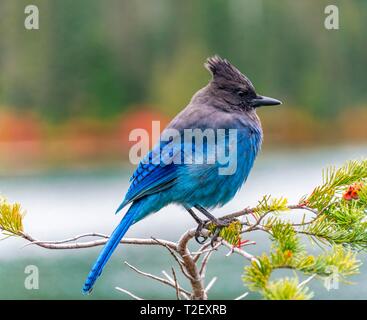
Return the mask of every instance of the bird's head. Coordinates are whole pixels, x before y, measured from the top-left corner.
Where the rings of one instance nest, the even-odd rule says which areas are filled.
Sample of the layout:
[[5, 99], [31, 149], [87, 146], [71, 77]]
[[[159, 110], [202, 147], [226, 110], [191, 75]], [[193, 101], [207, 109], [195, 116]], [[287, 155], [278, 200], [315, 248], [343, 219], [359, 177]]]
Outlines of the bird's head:
[[238, 109], [252, 110], [258, 107], [263, 106], [277, 105], [281, 104], [281, 101], [268, 97], [257, 94], [253, 85], [250, 80], [228, 61], [217, 56], [209, 58], [204, 66], [209, 70], [213, 77], [209, 85], [211, 93], [218, 99], [222, 100], [225, 105]]

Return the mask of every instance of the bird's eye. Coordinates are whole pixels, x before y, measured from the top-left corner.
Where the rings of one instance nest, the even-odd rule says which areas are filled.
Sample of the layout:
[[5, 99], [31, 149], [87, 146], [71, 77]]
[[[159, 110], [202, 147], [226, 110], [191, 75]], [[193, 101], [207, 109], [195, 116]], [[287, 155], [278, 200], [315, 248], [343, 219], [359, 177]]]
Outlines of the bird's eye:
[[245, 97], [247, 93], [246, 92], [242, 90], [238, 90], [237, 93], [238, 96], [242, 98], [243, 97]]

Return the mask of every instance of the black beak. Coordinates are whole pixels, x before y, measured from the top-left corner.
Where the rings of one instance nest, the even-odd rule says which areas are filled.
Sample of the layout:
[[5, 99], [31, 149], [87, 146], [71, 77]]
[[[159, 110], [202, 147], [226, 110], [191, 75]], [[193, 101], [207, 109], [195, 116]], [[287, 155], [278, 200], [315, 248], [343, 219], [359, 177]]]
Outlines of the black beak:
[[257, 96], [256, 98], [252, 100], [252, 106], [256, 108], [256, 107], [265, 106], [279, 105], [283, 103], [282, 102], [276, 99], [264, 96]]

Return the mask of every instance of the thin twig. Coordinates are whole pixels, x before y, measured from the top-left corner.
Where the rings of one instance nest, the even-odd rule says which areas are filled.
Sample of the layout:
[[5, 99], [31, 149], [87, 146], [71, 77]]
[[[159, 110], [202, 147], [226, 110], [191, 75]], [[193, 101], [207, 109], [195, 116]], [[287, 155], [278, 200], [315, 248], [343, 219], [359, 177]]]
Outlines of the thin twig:
[[[252, 245], [256, 245], [256, 242], [254, 241], [246, 241], [248, 242], [241, 244], [242, 245], [236, 247], [240, 248], [246, 246]], [[228, 257], [234, 253], [234, 248], [237, 246], [233, 245], [232, 246], [231, 251], [230, 249], [226, 255], [226, 257]]]
[[[248, 215], [252, 213], [256, 210], [256, 206], [255, 208], [246, 208], [242, 210], [226, 215], [223, 216], [219, 219], [232, 219]], [[299, 210], [306, 210], [318, 215], [319, 213], [318, 211], [312, 208], [305, 206], [297, 204], [298, 205], [289, 205], [286, 207], [290, 210], [294, 210], [292, 209]]]
[[[211, 243], [209, 242], [205, 243], [198, 251], [194, 252], [191, 253], [192, 257], [193, 255], [193, 259], [196, 263], [199, 260], [200, 256], [204, 253], [212, 250], [211, 245]], [[208, 248], [209, 247], [211, 248]]]
[[[183, 274], [189, 279], [191, 279], [192, 278], [190, 274], [189, 275], [185, 269], [184, 262], [180, 259], [177, 256], [173, 250], [165, 243], [160, 240], [156, 239], [152, 237], [152, 239], [158, 243], [159, 244], [165, 247], [170, 253], [174, 258], [178, 264]], [[177, 245], [176, 247], [176, 252], [177, 250]]]
[[248, 260], [252, 262], [253, 261], [257, 261], [257, 259], [252, 255], [237, 247], [236, 247], [224, 240], [222, 240], [222, 244], [224, 245], [231, 250], [236, 253], [244, 257]]
[[136, 300], [145, 300], [139, 297], [127, 290], [119, 287], [115, 287], [115, 289], [122, 292], [127, 294]]
[[265, 212], [264, 214], [259, 217], [259, 219], [257, 219], [256, 223], [252, 225], [248, 228], [242, 231], [243, 233], [252, 231], [256, 229], [257, 229], [258, 225], [259, 227], [261, 222], [269, 213], [273, 212], [275, 212], [270, 210], [270, 211]]
[[[175, 251], [165, 243], [160, 240], [157, 239], [153, 237], [150, 238], [157, 242], [157, 244], [158, 244], [166, 248], [174, 258], [177, 262], [177, 263], [181, 265], [182, 263], [182, 262], [177, 256], [175, 253]], [[177, 247], [174, 249], [177, 250]]]
[[[172, 288], [176, 289], [174, 284], [167, 280], [157, 276], [142, 271], [133, 266], [126, 261], [124, 263], [130, 268], [139, 274], [155, 280], [172, 287]], [[179, 287], [179, 289], [182, 293], [183, 292], [188, 295], [191, 295], [191, 293], [184, 289]]]
[[109, 236], [104, 234], [98, 233], [84, 233], [86, 234], [77, 235], [73, 237], [57, 241], [51, 241], [45, 240], [39, 241], [41, 240], [36, 240], [23, 246], [24, 247], [30, 246], [31, 245], [40, 243], [47, 244], [59, 244], [66, 243], [78, 240], [85, 237], [94, 237], [109, 238]]
[[312, 275], [302, 282], [298, 284], [298, 287], [301, 288], [303, 287], [313, 279], [317, 274], [314, 274]]
[[247, 296], [248, 294], [248, 292], [245, 292], [245, 293], [241, 295], [234, 299], [235, 300], [241, 300]]
[[[92, 247], [99, 246], [106, 244], [108, 240], [108, 237], [104, 239], [97, 240], [78, 243], [65, 243], [65, 240], [55, 241], [51, 242], [52, 241], [42, 241], [34, 238], [28, 234], [22, 233], [22, 237], [27, 240], [32, 244], [49, 249], [79, 249], [88, 248]], [[119, 242], [122, 244], [150, 245], [163, 245], [169, 247], [174, 250], [176, 250], [177, 246], [175, 242], [159, 239], [154, 240], [152, 239], [130, 238], [124, 238]], [[90, 234], [78, 235], [79, 238], [86, 236], [90, 236]], [[100, 234], [96, 234], [96, 237], [104, 237], [104, 235]], [[67, 240], [71, 239], [66, 239]]]
[[180, 300], [179, 291], [178, 283], [176, 274], [174, 269], [172, 266], [172, 272], [175, 286], [176, 290], [176, 296], [177, 300]]
[[211, 281], [210, 281], [205, 289], [205, 292], [208, 293], [208, 292], [212, 287], [217, 280], [217, 277], [213, 277]]
[[[176, 282], [166, 271], [162, 270], [162, 274], [173, 284], [175, 285], [175, 289], [176, 287]], [[181, 296], [187, 300], [191, 300], [190, 299], [184, 292], [180, 292]], [[177, 286], [180, 287], [180, 286], [177, 281]]]
[[226, 215], [223, 216], [219, 219], [226, 219], [230, 220], [236, 218], [250, 214], [254, 211], [255, 208], [247, 208], [242, 210]]
[[302, 205], [288, 205], [288, 209], [291, 210], [304, 210], [314, 213], [316, 215], [320, 214], [319, 213], [318, 211], [312, 208]]
[[202, 278], [204, 278], [205, 277], [206, 267], [210, 257], [215, 250], [216, 250], [222, 245], [220, 241], [209, 251], [208, 251], [203, 259], [199, 273]]

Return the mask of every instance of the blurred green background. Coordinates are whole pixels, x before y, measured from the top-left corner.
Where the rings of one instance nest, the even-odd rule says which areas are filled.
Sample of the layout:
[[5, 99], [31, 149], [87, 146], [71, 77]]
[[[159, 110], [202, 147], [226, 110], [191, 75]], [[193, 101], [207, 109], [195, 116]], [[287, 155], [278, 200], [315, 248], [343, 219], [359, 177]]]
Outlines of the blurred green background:
[[[162, 126], [187, 104], [192, 95], [211, 79], [203, 64], [207, 57], [216, 54], [228, 59], [250, 78], [260, 93], [282, 100], [284, 104], [278, 108], [259, 110], [265, 133], [265, 145], [247, 185], [233, 203], [218, 211], [223, 213], [253, 204], [265, 194], [286, 196], [295, 201], [319, 182], [322, 167], [331, 164], [341, 164], [347, 159], [365, 157], [367, 153], [367, 45], [365, 31], [367, 27], [367, 2], [363, 0], [338, 1], [250, 0], [105, 0], [32, 0], [31, 4], [38, 5], [40, 16], [40, 30], [32, 31], [24, 29], [24, 8], [30, 1], [0, 0], [0, 192], [27, 208], [26, 231], [41, 239], [57, 239], [89, 231], [109, 233], [119, 220], [113, 213], [127, 188], [128, 177], [132, 170], [127, 161], [129, 148], [128, 133], [136, 127], [150, 129], [152, 120], [161, 120]], [[98, 253], [98, 248], [79, 252], [50, 252], [35, 248], [21, 248], [23, 241], [8, 239], [0, 243], [0, 298], [81, 298], [80, 289], [90, 265]], [[118, 252], [111, 261], [92, 298], [127, 298], [112, 289], [118, 284], [145, 297], [174, 298], [174, 293], [131, 274], [122, 264], [122, 258], [151, 272], [171, 267], [156, 250], [130, 247]], [[130, 236], [151, 236], [175, 239], [187, 228], [193, 226], [193, 221], [174, 206], [150, 218], [131, 230]], [[222, 254], [217, 257], [209, 275], [219, 275], [221, 280], [213, 290], [212, 298], [232, 298], [246, 290], [241, 283], [243, 261], [236, 257], [233, 263]], [[316, 284], [317, 298], [362, 298], [367, 292], [367, 286], [350, 287], [328, 292]], [[40, 291], [24, 290], [24, 266], [34, 263], [40, 267], [41, 280]], [[340, 17], [340, 30], [325, 30], [325, 5], [338, 5]], [[254, 254], [268, 249], [266, 237], [259, 237]], [[363, 271], [357, 282], [366, 283], [367, 268]]]
[[23, 24], [25, 16], [24, 7], [29, 1], [2, 0], [0, 6], [1, 17], [0, 58], [1, 73], [0, 84], [0, 100], [3, 107], [36, 112], [46, 119], [60, 121], [81, 116], [101, 118], [113, 117], [137, 104], [152, 104], [161, 111], [173, 115], [185, 105], [193, 92], [208, 81], [208, 73], [201, 67], [206, 57], [217, 53], [229, 59], [251, 78], [259, 90], [274, 93], [283, 99], [287, 104], [314, 114], [318, 117], [335, 117], [347, 107], [363, 106], [367, 97], [365, 78], [367, 49], [365, 40], [367, 1], [333, 1], [340, 9], [340, 29], [332, 31], [324, 29], [324, 8], [331, 1], [311, 1], [221, 0], [203, 1], [141, 0], [133, 1], [113, 0], [101, 1], [95, 0], [33, 1], [40, 9], [40, 31], [26, 31]]

